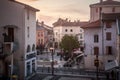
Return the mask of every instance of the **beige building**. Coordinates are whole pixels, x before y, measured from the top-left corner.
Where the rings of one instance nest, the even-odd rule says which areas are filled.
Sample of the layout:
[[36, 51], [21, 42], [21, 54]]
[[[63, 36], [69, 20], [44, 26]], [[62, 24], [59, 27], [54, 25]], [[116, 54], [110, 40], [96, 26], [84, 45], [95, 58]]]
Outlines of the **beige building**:
[[3, 48], [3, 52], [1, 52], [0, 57], [0, 73], [3, 75], [7, 76], [11, 76], [13, 74], [17, 75], [18, 79], [21, 80], [25, 80], [25, 78], [31, 75], [35, 72], [36, 68], [36, 12], [39, 11], [39, 10], [32, 7], [28, 5], [18, 2], [14, 0], [1, 0], [0, 3], [0, 11], [1, 9], [0, 16], [0, 44], [1, 44]]

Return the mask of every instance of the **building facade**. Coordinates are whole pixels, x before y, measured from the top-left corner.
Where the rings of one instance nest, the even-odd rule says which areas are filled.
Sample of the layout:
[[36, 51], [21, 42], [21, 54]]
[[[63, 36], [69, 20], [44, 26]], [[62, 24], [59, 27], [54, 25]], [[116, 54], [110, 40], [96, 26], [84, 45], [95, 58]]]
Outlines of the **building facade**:
[[58, 47], [59, 47], [59, 43], [60, 43], [63, 36], [66, 35], [70, 35], [77, 36], [80, 43], [83, 48], [84, 41], [83, 43], [84, 39], [84, 35], [83, 37], [84, 31], [81, 27], [82, 25], [86, 23], [87, 22], [83, 22], [77, 21], [72, 22], [69, 20], [68, 22], [68, 19], [64, 20], [64, 19], [59, 18], [57, 22], [53, 23], [54, 28], [53, 26], [53, 28], [55, 41]]
[[[48, 50], [52, 44], [53, 36], [53, 28], [44, 24], [44, 22], [37, 22], [36, 31], [36, 44], [39, 48], [43, 48], [42, 47], [42, 45], [44, 49]], [[41, 47], [40, 47], [40, 46], [41, 46]]]
[[106, 66], [107, 63], [108, 65], [108, 63], [113, 61], [116, 60], [118, 54], [118, 50], [116, 49], [117, 47], [117, 29], [118, 25], [117, 20], [118, 19], [120, 18], [120, 2], [111, 0], [108, 0], [104, 1], [100, 0], [100, 2], [95, 4], [90, 5], [90, 19], [89, 23], [83, 26], [84, 30], [85, 47], [85, 59], [84, 57], [85, 64], [85, 68], [88, 69], [93, 69], [95, 70], [96, 68], [95, 63], [96, 55], [98, 55], [99, 63], [99, 69], [101, 70], [105, 70]]
[[17, 75], [17, 76], [19, 80], [23, 80], [30, 75], [35, 72], [36, 68], [36, 33], [36, 12], [39, 11], [39, 10], [32, 7], [28, 5], [12, 0], [1, 0], [0, 5], [0, 10], [2, 10], [0, 14], [0, 42], [2, 46], [3, 50], [1, 57], [3, 57], [0, 61], [0, 67], [3, 66], [2, 69], [1, 73], [9, 76], [13, 74]]

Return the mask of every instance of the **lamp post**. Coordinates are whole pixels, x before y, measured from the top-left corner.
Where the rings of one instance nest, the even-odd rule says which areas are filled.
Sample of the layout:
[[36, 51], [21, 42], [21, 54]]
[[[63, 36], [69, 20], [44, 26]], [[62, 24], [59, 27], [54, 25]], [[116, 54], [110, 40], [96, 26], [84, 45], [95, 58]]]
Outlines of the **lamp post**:
[[54, 48], [52, 47], [49, 49], [51, 50], [52, 62], [51, 63], [52, 75], [54, 75]]
[[94, 61], [94, 65], [96, 66], [96, 80], [100, 80], [99, 79], [98, 75], [99, 77], [98, 72], [99, 62], [98, 55], [97, 53], [96, 58]]

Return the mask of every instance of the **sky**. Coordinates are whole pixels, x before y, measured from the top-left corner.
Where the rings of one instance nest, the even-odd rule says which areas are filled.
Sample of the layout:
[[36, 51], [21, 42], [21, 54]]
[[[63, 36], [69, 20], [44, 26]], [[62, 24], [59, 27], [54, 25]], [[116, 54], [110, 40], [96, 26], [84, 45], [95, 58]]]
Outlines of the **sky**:
[[36, 15], [37, 19], [41, 22], [42, 21], [44, 21], [44, 23], [52, 27], [52, 24], [56, 21], [57, 21], [58, 18], [63, 18], [63, 19], [67, 18], [72, 21], [77, 20], [83, 21], [87, 21], [89, 20], [90, 10], [89, 5], [92, 4], [99, 2], [101, 0], [16, 0], [26, 4], [30, 5], [40, 10], [40, 12], [37, 12], [37, 17]]

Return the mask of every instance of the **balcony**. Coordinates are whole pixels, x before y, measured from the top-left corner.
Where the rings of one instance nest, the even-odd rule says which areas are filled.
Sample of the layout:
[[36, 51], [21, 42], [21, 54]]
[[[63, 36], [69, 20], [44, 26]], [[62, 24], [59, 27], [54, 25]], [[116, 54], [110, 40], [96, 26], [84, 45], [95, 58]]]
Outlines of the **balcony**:
[[10, 36], [5, 33], [3, 33], [4, 38], [4, 42], [14, 42], [14, 36]]
[[3, 42], [5, 43], [0, 43], [0, 59], [3, 59], [8, 56], [12, 54], [13, 52], [14, 50], [15, 52], [18, 46], [19, 45], [13, 42]]

